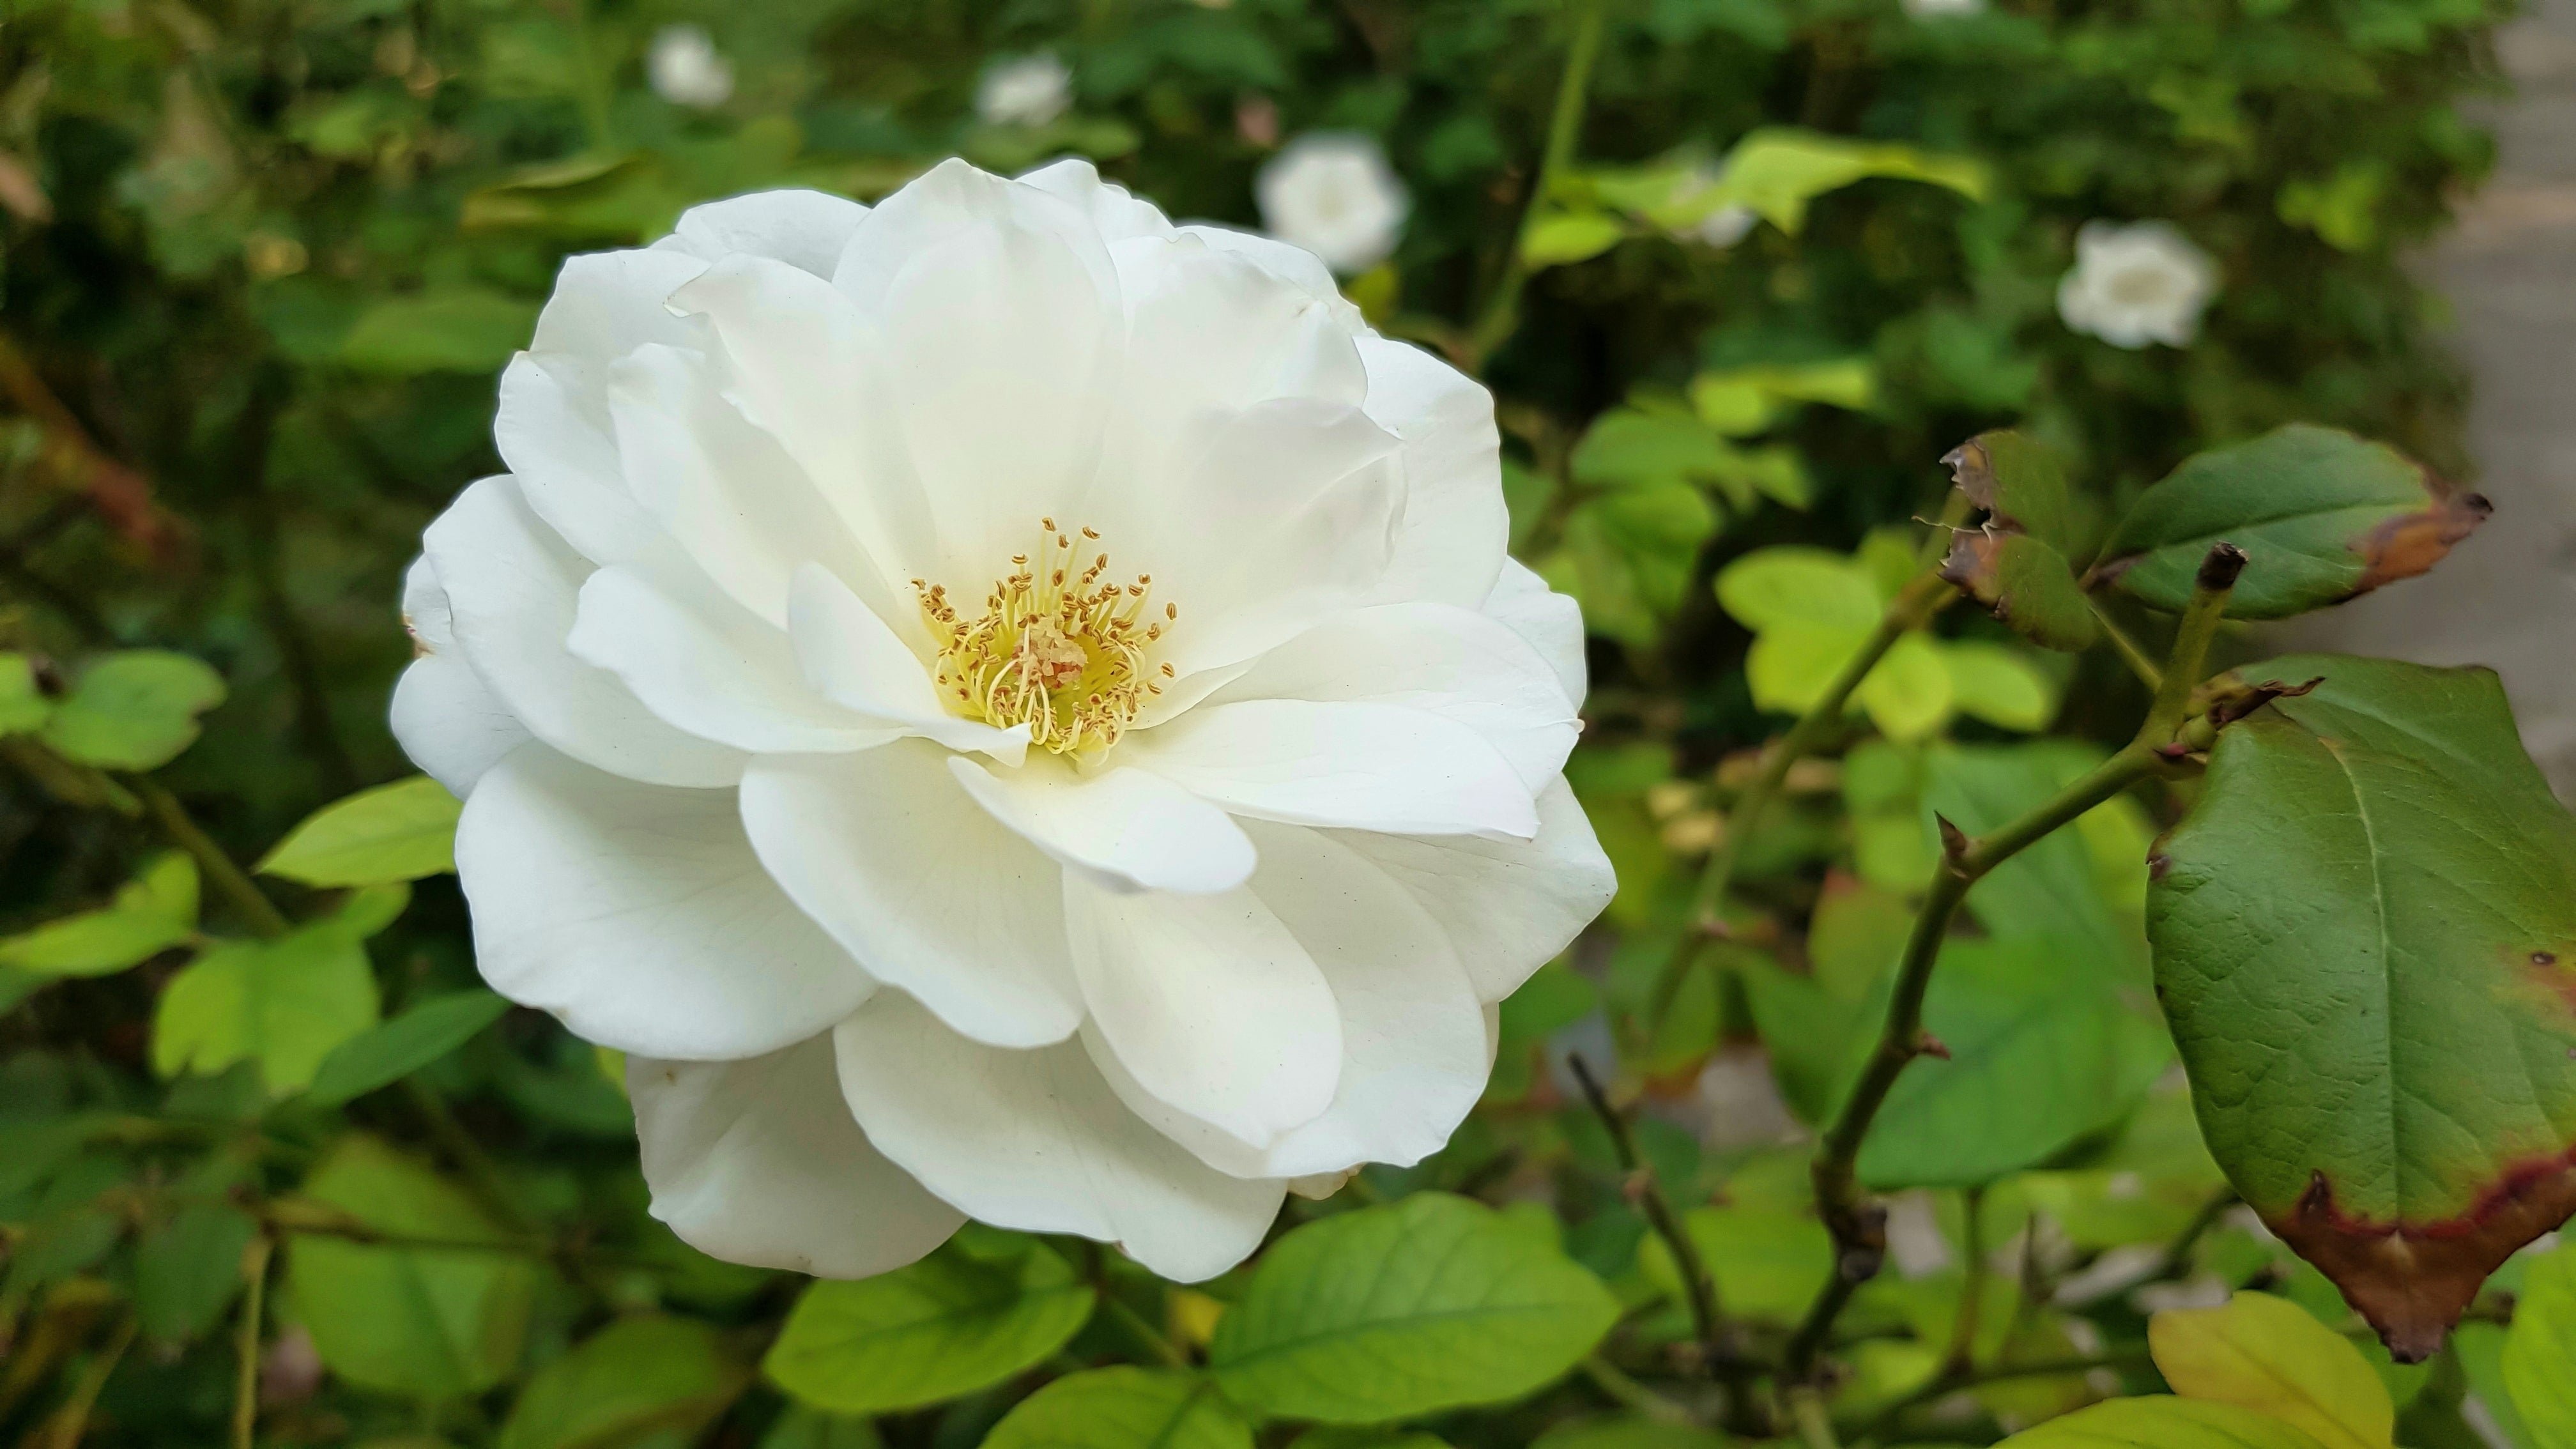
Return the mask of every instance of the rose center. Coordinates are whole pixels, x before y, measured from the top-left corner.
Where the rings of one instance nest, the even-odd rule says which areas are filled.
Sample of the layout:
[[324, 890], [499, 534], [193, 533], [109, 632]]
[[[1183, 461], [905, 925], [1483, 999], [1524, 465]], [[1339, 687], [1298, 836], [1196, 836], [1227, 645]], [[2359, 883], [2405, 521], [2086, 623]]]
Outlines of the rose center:
[[1152, 667], [1145, 656], [1178, 617], [1173, 603], [1149, 611], [1151, 575], [1140, 574], [1130, 583], [1108, 579], [1109, 555], [1100, 551], [1086, 567], [1078, 564], [1076, 538], [1095, 543], [1101, 535], [1087, 527], [1060, 533], [1052, 518], [1040, 520], [1047, 537], [1034, 552], [1012, 555], [1010, 572], [992, 584], [980, 615], [966, 616], [941, 586], [913, 580], [931, 637], [940, 650], [935, 681], [942, 699], [960, 714], [1004, 728], [1029, 725], [1033, 742], [1059, 754], [1104, 750], [1117, 740], [1173, 671], [1168, 663]]

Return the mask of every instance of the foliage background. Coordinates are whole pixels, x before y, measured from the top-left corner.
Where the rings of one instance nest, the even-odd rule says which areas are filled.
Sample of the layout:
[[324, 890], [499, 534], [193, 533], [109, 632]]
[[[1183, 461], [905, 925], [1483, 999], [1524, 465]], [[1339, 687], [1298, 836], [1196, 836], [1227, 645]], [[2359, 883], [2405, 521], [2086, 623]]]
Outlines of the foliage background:
[[[1076, 151], [1176, 214], [1252, 224], [1251, 177], [1279, 139], [1326, 126], [1381, 136], [1416, 200], [1396, 262], [1353, 286], [1390, 331], [1453, 340], [1493, 295], [1540, 156], [1570, 22], [1558, 0], [1009, 0], [754, 0], [734, 6], [461, 0], [16, 0], [0, 18], [0, 644], [68, 674], [102, 649], [154, 645], [210, 661], [227, 687], [201, 738], [157, 777], [244, 861], [323, 801], [408, 772], [383, 725], [386, 695], [408, 652], [392, 604], [421, 527], [466, 481], [492, 471], [492, 384], [569, 251], [650, 240], [691, 200], [784, 183], [874, 196], [952, 151], [1002, 169]], [[1609, 923], [1511, 1005], [1491, 1104], [1438, 1160], [1292, 1212], [1316, 1217], [1431, 1186], [1555, 1207], [1569, 1253], [1618, 1289], [1632, 1316], [1613, 1341], [1631, 1369], [1664, 1367], [1678, 1327], [1607, 1139], [1537, 1044], [1577, 1041], [1644, 1106], [1639, 1138], [1676, 1199], [1706, 1208], [1730, 1301], [1799, 1304], [1822, 1246], [1754, 1040], [1764, 1022], [1748, 968], [1688, 1011], [1650, 1012], [1646, 985], [1716, 824], [1708, 779], [1770, 730], [1742, 668], [1751, 636], [1708, 585], [1730, 558], [1786, 541], [1844, 551], [1939, 504], [1941, 452], [1979, 429], [2013, 421], [2065, 450], [2097, 518], [2190, 453], [2295, 419], [2351, 426], [2461, 476], [2459, 375], [2427, 338], [2439, 310], [2400, 267], [2491, 154], [2457, 105], [2493, 84], [2485, 0], [2009, 0], [1981, 13], [1915, 17], [1882, 0], [1613, 0], [1579, 150], [1591, 168], [1717, 153], [1762, 124], [1887, 141], [1985, 162], [1985, 194], [1874, 179], [1817, 198], [1801, 235], [1764, 225], [1730, 248], [1650, 234], [1532, 278], [1517, 329], [1488, 364], [1509, 439], [1516, 546], [1586, 600], [1597, 684], [1574, 776], [1623, 878]], [[89, 1396], [87, 1443], [216, 1443], [234, 1407], [232, 1228], [185, 1203], [278, 1203], [313, 1167], [400, 1146], [377, 1180], [530, 1249], [453, 1383], [320, 1371], [289, 1287], [266, 1319], [263, 1442], [864, 1443], [878, 1430], [796, 1414], [749, 1372], [800, 1285], [694, 1256], [645, 1218], [625, 1103], [586, 1047], [521, 1011], [409, 1079], [339, 1106], [267, 1099], [254, 1073], [156, 1073], [151, 1023], [174, 956], [95, 980], [8, 976], [0, 1062], [5, 1431], [41, 1436]], [[2111, 1354], [2091, 1370], [1991, 1390], [1940, 1433], [1979, 1440], [2107, 1389], [2154, 1387], [2130, 1296], [2050, 1298], [2103, 1259], [2183, 1235], [2219, 1184], [2168, 1091], [2033, 1172], [1985, 1188], [1978, 1241], [2019, 1244], [2020, 1312], [1971, 1337], [1979, 1362]], [[1767, 969], [1811, 980], [1902, 901], [1931, 751], [1887, 749], [1820, 770], [1745, 865]], [[2053, 309], [2078, 225], [2170, 217], [2217, 258], [2223, 290], [2192, 347], [2125, 352], [2067, 331]], [[14, 769], [0, 773], [0, 926], [19, 930], [107, 898], [160, 848], [151, 822], [76, 804]], [[691, 1390], [591, 1430], [529, 1428], [516, 1389], [608, 1323], [653, 1308], [708, 1327], [625, 1351]], [[1607, 413], [1683, 418], [1695, 378], [1836, 376], [1835, 404], [1780, 393], [1700, 447], [1771, 470], [1758, 490], [1724, 467], [1620, 459], [1585, 431]], [[1946, 1352], [1972, 1246], [1959, 1192], [1914, 1199], [1915, 1242], [1949, 1261], [1881, 1304], [1886, 1345], [1855, 1362], [1893, 1384]], [[386, 1014], [473, 985], [461, 898], [431, 878], [369, 949]], [[964, 1446], [1052, 1372], [1147, 1352], [1105, 1312], [1038, 1369], [882, 1421], [889, 1444]], [[1036, 131], [977, 124], [971, 95], [991, 58], [1046, 48], [1071, 65], [1074, 108]], [[1516, 1445], [1624, 1398], [1602, 1373], [1435, 1424], [1458, 1445]], [[2275, 1285], [2342, 1327], [2330, 1289], [2247, 1234], [2219, 1228], [2151, 1273]], [[2029, 657], [2070, 738], [2112, 737], [2141, 701], [2114, 659]], [[659, 27], [701, 24], [735, 68], [733, 98], [702, 113], [657, 98], [641, 59]], [[1070, 1247], [1084, 1279], [1190, 1352], [1239, 1280], [1183, 1295]], [[2104, 911], [2131, 925], [2144, 810], [2089, 825]], [[2386, 1371], [2403, 1404], [2480, 1387], [2492, 1409], [2498, 1348], [2474, 1332], [2432, 1371]], [[1942, 710], [1932, 729], [2025, 776], [2066, 757], [2001, 748], [2018, 733]], [[168, 1308], [172, 1262], [210, 1264], [210, 1285]], [[357, 907], [272, 881], [293, 915]], [[159, 1315], [129, 1352], [115, 1338], [134, 1302]], [[1961, 616], [1952, 638], [2005, 637]]]

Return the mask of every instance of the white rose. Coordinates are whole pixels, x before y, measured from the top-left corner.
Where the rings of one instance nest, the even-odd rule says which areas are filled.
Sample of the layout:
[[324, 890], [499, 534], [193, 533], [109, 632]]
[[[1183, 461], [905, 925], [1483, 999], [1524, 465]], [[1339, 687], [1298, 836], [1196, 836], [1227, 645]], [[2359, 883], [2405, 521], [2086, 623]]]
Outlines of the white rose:
[[494, 988], [626, 1053], [654, 1212], [698, 1248], [734, 1260], [850, 1277], [900, 1266], [942, 1241], [962, 1218], [1112, 1241], [1171, 1278], [1215, 1275], [1257, 1246], [1287, 1186], [1434, 1152], [1479, 1096], [1494, 1048], [1492, 1008], [1607, 903], [1611, 871], [1561, 776], [1585, 682], [1577, 608], [1509, 559], [1490, 396], [1437, 358], [1369, 331], [1313, 257], [1263, 238], [1170, 222], [1076, 161], [1007, 181], [952, 160], [871, 208], [808, 192], [769, 192], [696, 208], [651, 249], [575, 257], [503, 385], [495, 438], [513, 473], [475, 483], [429, 529], [404, 602], [421, 653], [395, 692], [394, 729], [416, 762], [466, 799], [456, 847], [481, 969]]
[[1256, 181], [1256, 200], [1266, 229], [1275, 236], [1316, 255], [1337, 273], [1348, 275], [1367, 270], [1390, 255], [1401, 238], [1410, 207], [1410, 195], [1374, 139], [1357, 133], [1321, 132], [1298, 136], [1262, 167]]
[[1987, 10], [1987, 0], [1900, 0], [1905, 13], [1918, 20], [1952, 16], [1980, 14]]
[[2057, 307], [2066, 326], [2123, 348], [2136, 349], [2153, 342], [2179, 347], [2187, 345], [2197, 333], [2201, 315], [2217, 288], [2213, 260], [2169, 222], [2147, 221], [2124, 225], [2095, 220], [2082, 226], [2077, 237], [2077, 263], [2060, 282]]
[[721, 105], [733, 94], [734, 80], [731, 66], [716, 49], [708, 33], [698, 26], [682, 24], [663, 27], [654, 37], [647, 59], [648, 76], [654, 92], [671, 103], [707, 110]]
[[980, 80], [975, 100], [976, 116], [986, 124], [996, 126], [1043, 126], [1060, 117], [1071, 104], [1071, 73], [1053, 54], [1039, 53], [995, 62]]

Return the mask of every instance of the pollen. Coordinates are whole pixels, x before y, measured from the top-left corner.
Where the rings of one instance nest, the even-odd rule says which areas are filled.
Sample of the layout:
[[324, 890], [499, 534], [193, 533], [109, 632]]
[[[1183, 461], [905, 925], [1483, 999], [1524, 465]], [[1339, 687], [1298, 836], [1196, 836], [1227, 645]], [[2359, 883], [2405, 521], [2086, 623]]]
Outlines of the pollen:
[[1178, 607], [1168, 602], [1150, 611], [1151, 575], [1140, 574], [1130, 581], [1109, 578], [1110, 554], [1098, 551], [1086, 566], [1075, 557], [1076, 537], [1089, 544], [1101, 536], [1088, 526], [1067, 534], [1050, 518], [1040, 520], [1043, 536], [1038, 548], [1010, 556], [1011, 571], [991, 584], [979, 615], [967, 616], [943, 586], [913, 579], [925, 622], [939, 650], [935, 687], [950, 709], [1004, 729], [1027, 723], [1033, 743], [1060, 754], [1098, 752], [1115, 743], [1173, 671], [1169, 664], [1149, 665], [1146, 653], [1177, 623]]

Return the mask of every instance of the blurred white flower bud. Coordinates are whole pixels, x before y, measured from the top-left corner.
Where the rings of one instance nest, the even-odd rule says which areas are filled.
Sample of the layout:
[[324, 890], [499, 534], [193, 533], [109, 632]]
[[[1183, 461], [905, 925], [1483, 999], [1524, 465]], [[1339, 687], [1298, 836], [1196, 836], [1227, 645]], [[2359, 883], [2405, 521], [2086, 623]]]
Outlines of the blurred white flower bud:
[[1060, 117], [1071, 104], [1071, 72], [1054, 54], [1044, 52], [996, 61], [984, 74], [975, 99], [976, 116], [987, 125], [1041, 127]]
[[2077, 236], [2077, 264], [2060, 282], [2057, 310], [2068, 327], [2123, 348], [2136, 349], [2154, 343], [2185, 347], [2196, 335], [2202, 313], [2218, 287], [2213, 259], [2169, 222], [2157, 220], [2124, 225], [2102, 221], [2086, 222]]
[[722, 105], [733, 94], [734, 80], [731, 64], [719, 53], [707, 31], [695, 25], [667, 25], [657, 33], [650, 48], [647, 65], [649, 81], [654, 91], [669, 103], [707, 110]]
[[1980, 14], [1988, 8], [1986, 0], [1901, 0], [1903, 9], [1910, 17], [1921, 20], [1952, 16]]
[[1256, 198], [1265, 228], [1274, 236], [1313, 253], [1335, 271], [1347, 275], [1364, 271], [1390, 255], [1401, 238], [1410, 207], [1410, 195], [1375, 139], [1357, 133], [1317, 132], [1298, 137], [1262, 168], [1256, 182]]

